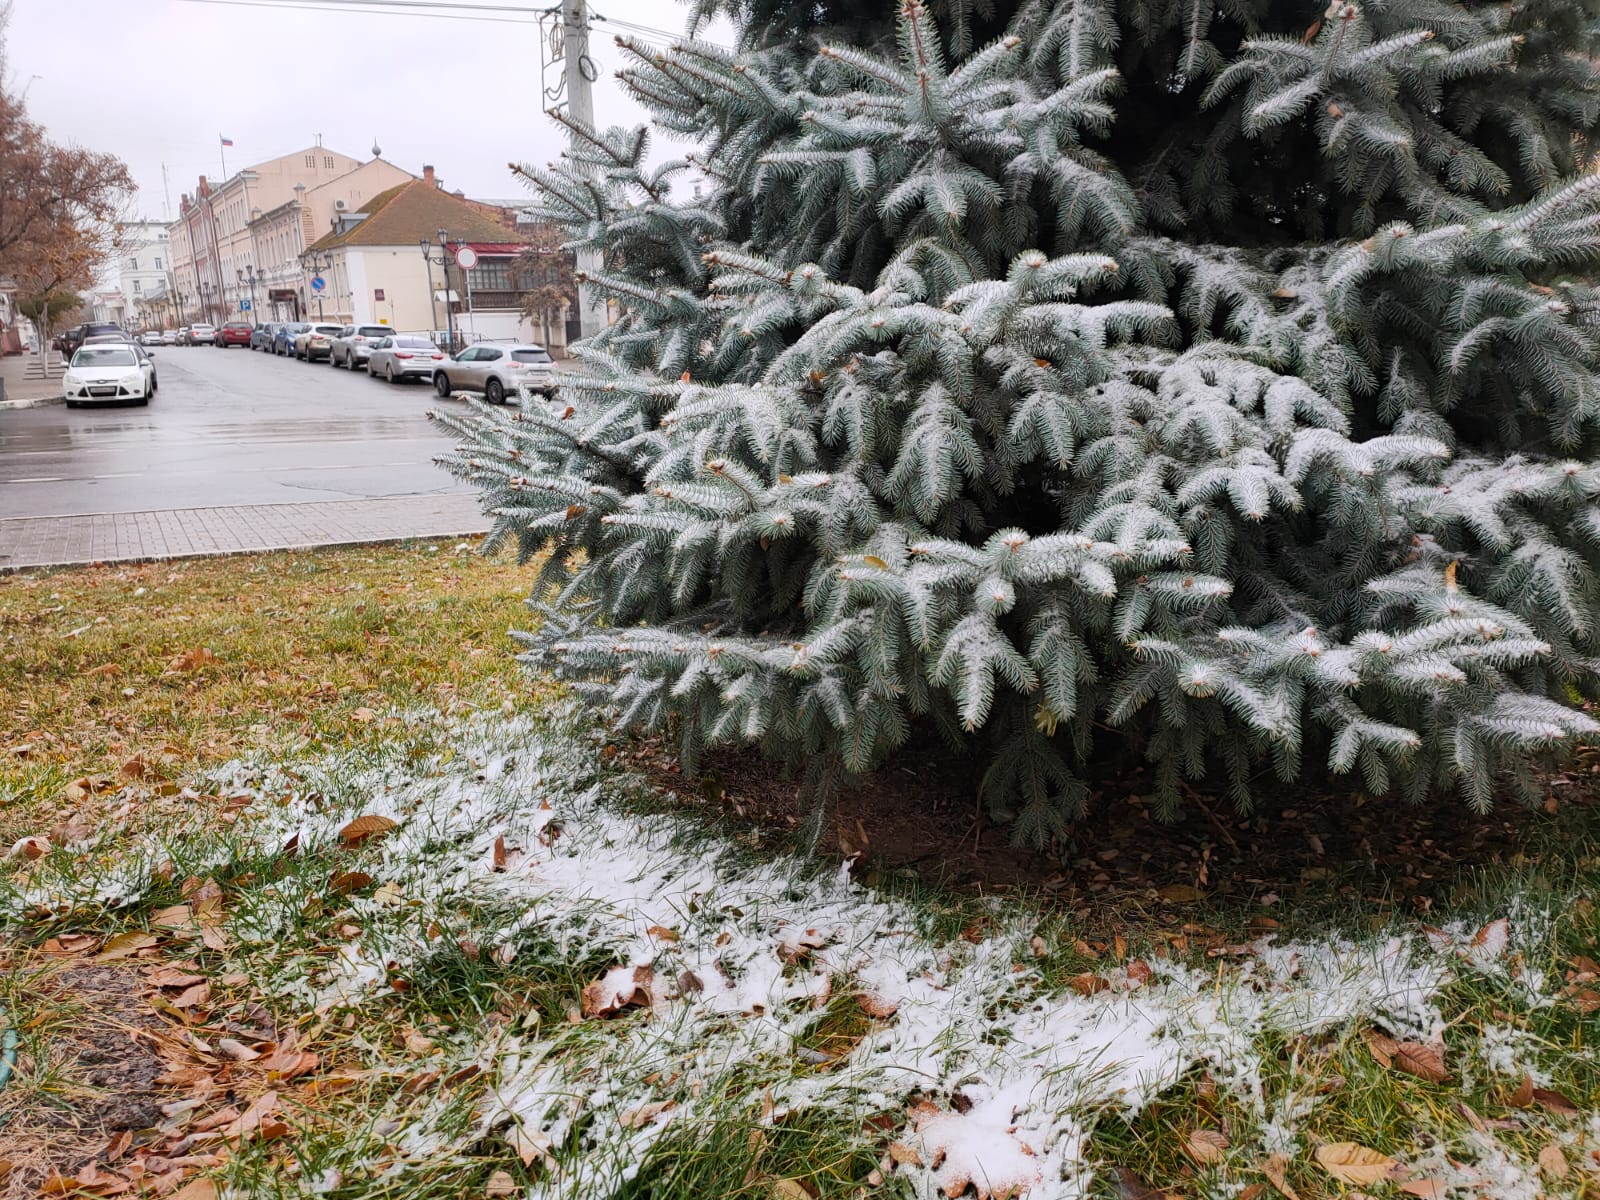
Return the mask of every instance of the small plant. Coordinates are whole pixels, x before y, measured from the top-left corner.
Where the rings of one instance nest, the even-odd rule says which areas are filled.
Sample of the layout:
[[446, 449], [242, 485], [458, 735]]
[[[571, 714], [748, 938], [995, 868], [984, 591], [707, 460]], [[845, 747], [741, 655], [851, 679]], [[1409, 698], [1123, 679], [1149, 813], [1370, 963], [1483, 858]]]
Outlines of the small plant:
[[1177, 809], [1185, 783], [1219, 776], [1244, 808], [1264, 781], [1333, 774], [1414, 803], [1453, 790], [1481, 811], [1503, 790], [1533, 795], [1528, 759], [1597, 729], [1571, 699], [1596, 694], [1600, 550], [1600, 330], [1592, 291], [1579, 277], [1599, 259], [1600, 183], [1590, 174], [1600, 83], [1585, 64], [1600, 46], [1581, 4], [1547, 0], [1526, 7], [1256, 3], [1205, 11], [1102, 1], [878, 6], [861, 17], [812, 5], [704, 3], [701, 17], [729, 7], [742, 25], [737, 54], [690, 39], [669, 52], [621, 40], [637, 62], [621, 76], [662, 130], [702, 140], [709, 195], [675, 204], [670, 185], [690, 164], [647, 165], [648, 131], [574, 129], [578, 147], [557, 167], [525, 168], [545, 216], [605, 259], [591, 285], [620, 307], [555, 405], [445, 419], [465, 443], [445, 464], [482, 489], [498, 543], [551, 551], [540, 578], [560, 589], [528, 657], [587, 685], [629, 725], [676, 729], [688, 768], [708, 742], [756, 743], [826, 785], [878, 767], [922, 722], [987, 758], [983, 795], [1025, 841], [1045, 842], [1082, 809], [1096, 765], [1130, 748], [1150, 760], [1163, 811]]

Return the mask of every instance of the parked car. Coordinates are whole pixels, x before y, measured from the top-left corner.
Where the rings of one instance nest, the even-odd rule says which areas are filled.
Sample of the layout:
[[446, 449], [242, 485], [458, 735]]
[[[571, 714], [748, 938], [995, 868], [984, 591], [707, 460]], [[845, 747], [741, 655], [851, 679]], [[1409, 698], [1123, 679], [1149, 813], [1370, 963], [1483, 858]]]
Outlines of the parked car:
[[268, 322], [257, 326], [253, 330], [249, 344], [249, 350], [265, 350], [270, 351], [274, 334], [279, 326], [278, 322]]
[[437, 366], [445, 360], [445, 356], [428, 337], [421, 335], [391, 335], [372, 344], [367, 366], [368, 375], [374, 378], [383, 377], [392, 384], [411, 378], [431, 380]]
[[309, 328], [309, 323], [303, 322], [288, 322], [279, 325], [275, 331], [271, 348], [273, 353], [281, 356], [293, 353], [294, 338], [301, 332]]
[[138, 338], [139, 345], [147, 347], [154, 346], [160, 346], [162, 343], [162, 335], [160, 331], [152, 330], [148, 330], [141, 333]]
[[503, 404], [508, 394], [515, 395], [520, 384], [547, 396], [553, 393], [556, 382], [555, 362], [542, 345], [529, 343], [510, 345], [479, 344], [468, 348], [449, 358], [435, 369], [432, 382], [440, 398], [447, 398], [455, 391], [480, 392], [490, 404]]
[[185, 325], [179, 327], [176, 333], [176, 338], [175, 345], [184, 346], [191, 344], [189, 340], [190, 327]]
[[373, 344], [395, 333], [391, 327], [380, 325], [347, 325], [334, 340], [329, 357], [330, 365], [336, 367], [342, 366], [351, 370], [364, 367]]
[[216, 332], [215, 327], [206, 323], [198, 323], [190, 327], [190, 344], [197, 345], [209, 345], [214, 343]]
[[119, 326], [114, 323], [102, 322], [90, 322], [71, 327], [60, 335], [62, 344], [61, 349], [64, 357], [70, 358], [83, 343], [91, 336], [106, 334], [117, 334], [126, 336], [126, 332]]
[[293, 350], [294, 357], [309, 362], [330, 356], [333, 340], [343, 330], [341, 325], [329, 323], [312, 323], [295, 335]]
[[161, 344], [165, 346], [172, 346], [177, 344], [177, 331], [173, 329], [168, 329], [161, 332], [160, 337]]
[[251, 323], [242, 321], [226, 323], [217, 330], [214, 343], [216, 347], [225, 349], [231, 346], [249, 346], [254, 328]]
[[75, 352], [62, 381], [67, 407], [130, 400], [145, 406], [158, 387], [154, 363], [138, 346], [130, 342], [119, 344], [109, 339], [105, 343], [86, 345]]

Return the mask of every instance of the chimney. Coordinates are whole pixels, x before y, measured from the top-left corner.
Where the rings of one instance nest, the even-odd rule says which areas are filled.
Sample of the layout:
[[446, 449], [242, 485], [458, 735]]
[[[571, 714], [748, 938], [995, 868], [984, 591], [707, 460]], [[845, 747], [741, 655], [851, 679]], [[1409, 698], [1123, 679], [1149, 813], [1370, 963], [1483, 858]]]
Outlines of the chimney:
[[433, 165], [430, 164], [423, 167], [423, 181], [432, 186], [438, 186]]

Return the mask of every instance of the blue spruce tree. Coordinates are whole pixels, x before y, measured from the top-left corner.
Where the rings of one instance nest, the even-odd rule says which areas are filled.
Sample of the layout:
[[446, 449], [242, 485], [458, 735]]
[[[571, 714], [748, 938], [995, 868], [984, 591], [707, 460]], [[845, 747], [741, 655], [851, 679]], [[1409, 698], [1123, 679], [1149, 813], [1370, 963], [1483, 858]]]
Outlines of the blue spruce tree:
[[[498, 543], [545, 556], [535, 595], [549, 601], [526, 657], [578, 682], [631, 726], [673, 730], [690, 770], [707, 744], [752, 743], [804, 770], [819, 795], [882, 764], [923, 723], [984, 759], [983, 795], [1023, 841], [1045, 842], [1081, 810], [1107, 760], [1131, 750], [1150, 760], [1162, 806], [1175, 810], [1186, 782], [1214, 781], [1246, 808], [1264, 782], [1335, 776], [1406, 803], [1455, 792], [1476, 808], [1536, 789], [1532, 766], [1597, 729], [1576, 703], [1600, 690], [1600, 308], [1585, 278], [1600, 261], [1600, 177], [1591, 174], [1600, 110], [1600, 2], [1184, 3], [1155, 0], [908, 0], [900, 5], [810, 0], [701, 0], [687, 38], [670, 52], [624, 39], [626, 83], [662, 132], [697, 144], [691, 164], [714, 183], [702, 200], [674, 199], [670, 183], [689, 163], [646, 166], [651, 130], [577, 129], [582, 149], [548, 169], [525, 167], [543, 213], [604, 258], [596, 285], [621, 318], [588, 344], [559, 401], [443, 418], [463, 443], [447, 464], [482, 490]], [[737, 53], [694, 40], [695, 25], [724, 12], [742, 29]]]

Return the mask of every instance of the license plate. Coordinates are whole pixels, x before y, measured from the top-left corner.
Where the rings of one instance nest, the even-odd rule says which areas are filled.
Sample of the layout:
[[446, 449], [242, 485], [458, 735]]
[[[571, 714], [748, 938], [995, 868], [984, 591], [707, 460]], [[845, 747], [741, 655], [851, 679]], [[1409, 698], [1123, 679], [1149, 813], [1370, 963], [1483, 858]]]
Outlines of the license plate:
[[97, 396], [114, 396], [118, 390], [115, 386], [97, 386], [89, 388], [89, 394]]

